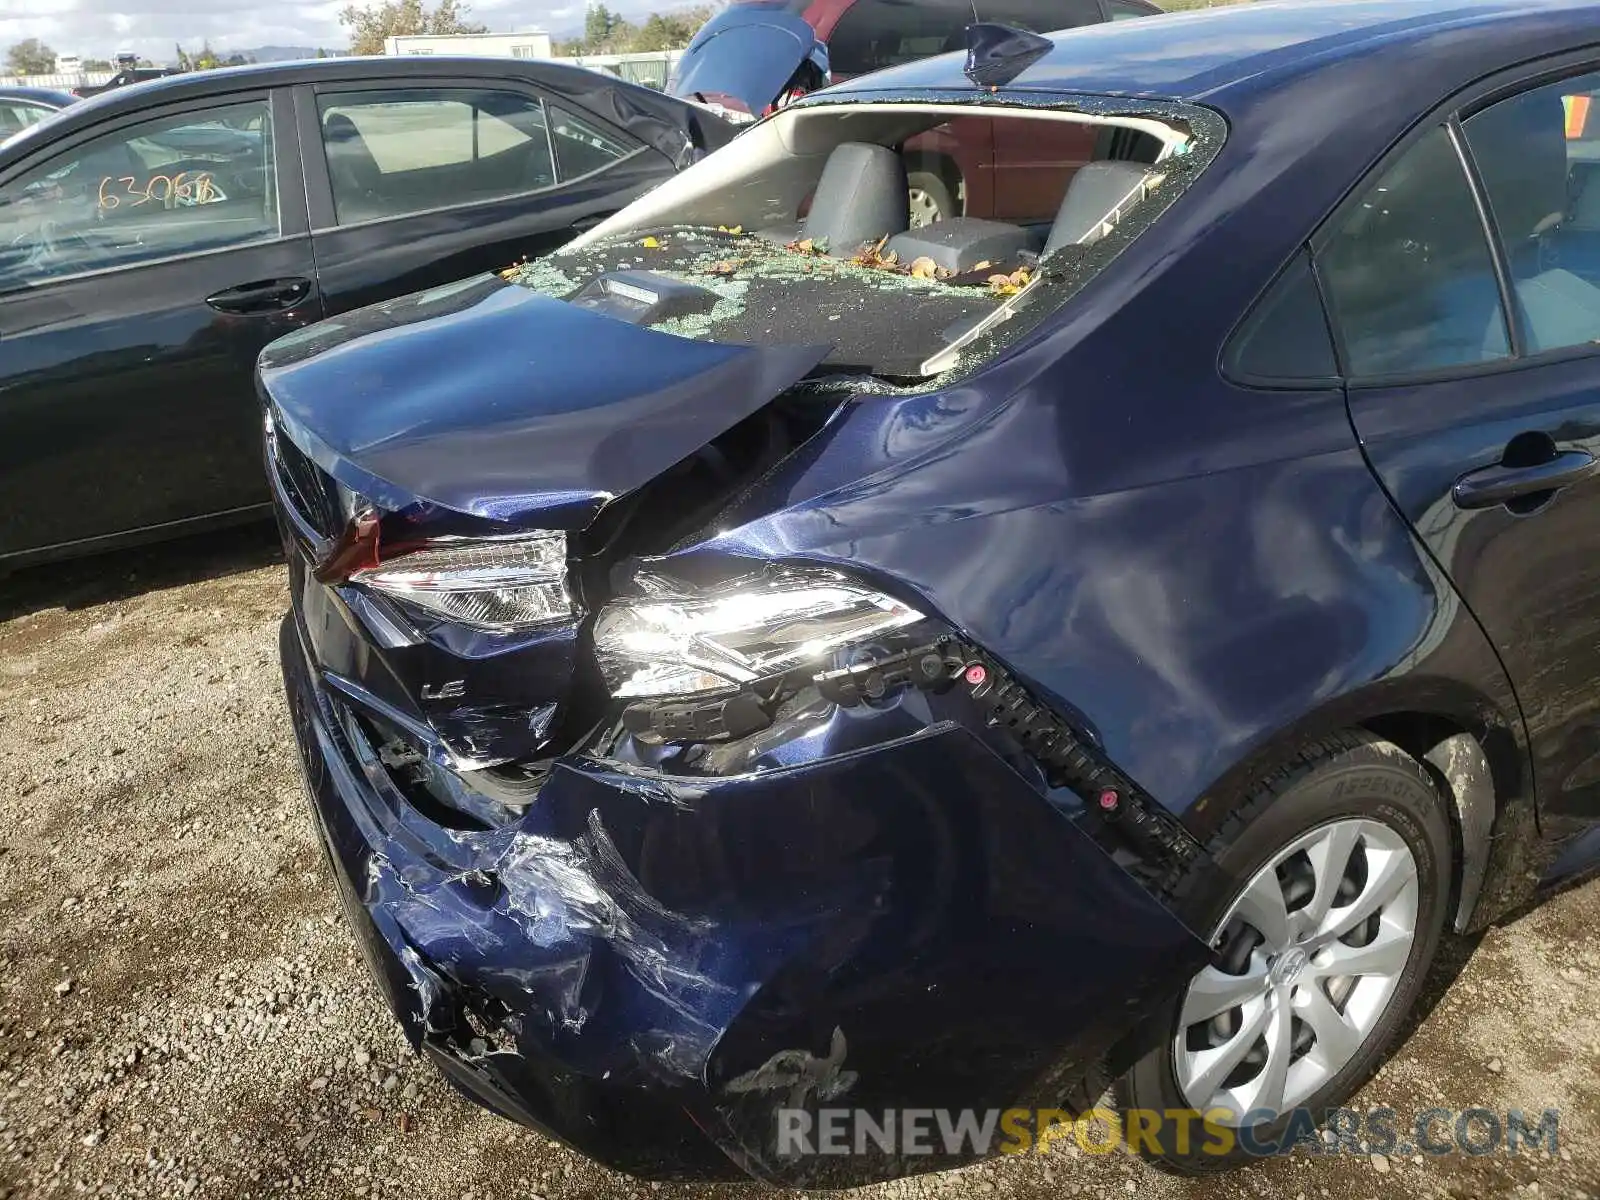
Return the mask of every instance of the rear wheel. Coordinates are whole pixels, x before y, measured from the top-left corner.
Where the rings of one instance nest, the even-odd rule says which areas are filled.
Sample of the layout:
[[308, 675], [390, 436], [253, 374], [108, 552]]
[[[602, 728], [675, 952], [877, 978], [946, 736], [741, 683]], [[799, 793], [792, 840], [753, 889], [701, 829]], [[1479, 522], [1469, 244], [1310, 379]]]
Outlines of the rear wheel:
[[[1449, 892], [1451, 841], [1440, 796], [1422, 766], [1389, 743], [1364, 735], [1346, 735], [1308, 748], [1294, 765], [1274, 775], [1231, 820], [1210, 846], [1217, 869], [1189, 881], [1177, 904], [1194, 927], [1211, 931], [1214, 956], [1159, 1018], [1159, 1044], [1119, 1083], [1120, 1100], [1131, 1109], [1211, 1111], [1216, 1124], [1249, 1128], [1258, 1147], [1280, 1138], [1299, 1108], [1316, 1120], [1348, 1097], [1375, 1067], [1416, 997], [1437, 946]], [[1147, 1155], [1183, 1171], [1202, 1172], [1234, 1165], [1244, 1154], [1237, 1144], [1229, 1154], [1206, 1153], [1202, 1139], [1180, 1150], [1170, 1123], [1158, 1151], [1140, 1146]]]
[[950, 186], [939, 174], [924, 169], [907, 173], [910, 228], [920, 228], [938, 221], [950, 219], [959, 215], [956, 198]]

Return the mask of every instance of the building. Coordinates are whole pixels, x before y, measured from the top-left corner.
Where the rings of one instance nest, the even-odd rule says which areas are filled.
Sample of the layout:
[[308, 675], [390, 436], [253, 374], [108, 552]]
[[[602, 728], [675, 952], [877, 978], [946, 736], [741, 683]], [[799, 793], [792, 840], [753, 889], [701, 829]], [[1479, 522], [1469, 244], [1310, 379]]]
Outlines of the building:
[[438, 35], [413, 35], [391, 36], [385, 39], [385, 55], [454, 55], [546, 59], [552, 57], [552, 40], [549, 34], [537, 30], [519, 33]]

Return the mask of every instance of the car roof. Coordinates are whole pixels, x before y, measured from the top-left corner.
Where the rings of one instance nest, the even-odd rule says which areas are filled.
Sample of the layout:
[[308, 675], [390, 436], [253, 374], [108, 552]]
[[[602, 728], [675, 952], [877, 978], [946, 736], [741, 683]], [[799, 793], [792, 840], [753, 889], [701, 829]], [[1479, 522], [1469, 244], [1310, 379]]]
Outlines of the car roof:
[[[1483, 74], [1522, 61], [1600, 42], [1600, 0], [1268, 0], [1082, 27], [1050, 36], [1055, 47], [1020, 73], [1011, 89], [1134, 96], [1206, 103], [1227, 112], [1246, 109], [1267, 94], [1316, 74], [1328, 78], [1378, 55], [1410, 64], [1388, 80], [1400, 105], [1407, 94], [1447, 93]], [[837, 85], [837, 93], [916, 88], [971, 88], [962, 73], [964, 58], [960, 53], [923, 60]]]
[[392, 56], [353, 56], [247, 65], [176, 74], [132, 84], [90, 99], [100, 113], [117, 106], [135, 107], [239, 90], [246, 87], [274, 87], [317, 82], [435, 76], [439, 75], [537, 79], [590, 78], [593, 73], [584, 68], [544, 60], [452, 55], [400, 55]]
[[7, 157], [118, 114], [158, 105], [252, 89], [321, 83], [438, 77], [480, 78], [486, 81], [516, 79], [543, 84], [571, 96], [592, 90], [598, 78], [614, 88], [635, 88], [646, 94], [642, 99], [651, 110], [683, 104], [651, 89], [580, 67], [548, 61], [474, 56], [394, 56], [354, 56], [229, 67], [176, 74], [117, 87], [80, 100], [6, 142], [2, 148]]
[[30, 100], [58, 107], [64, 107], [75, 102], [77, 98], [68, 92], [49, 88], [21, 86], [0, 86], [0, 97], [19, 100]]

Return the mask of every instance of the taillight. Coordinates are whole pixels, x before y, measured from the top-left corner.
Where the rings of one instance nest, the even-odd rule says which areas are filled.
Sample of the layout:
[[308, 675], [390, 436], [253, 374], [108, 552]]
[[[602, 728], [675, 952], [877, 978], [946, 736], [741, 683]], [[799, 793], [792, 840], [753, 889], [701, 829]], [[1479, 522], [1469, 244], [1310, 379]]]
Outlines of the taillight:
[[468, 538], [436, 539], [396, 558], [354, 571], [348, 581], [393, 597], [417, 609], [466, 626], [490, 630], [528, 629], [566, 620], [574, 614], [567, 586], [567, 547], [564, 533], [540, 532], [532, 534], [480, 539]]
[[314, 571], [321, 582], [356, 584], [390, 596], [423, 613], [474, 628], [496, 631], [530, 629], [566, 620], [575, 612], [567, 588], [567, 545], [564, 533], [549, 531], [483, 538], [451, 537], [388, 544], [382, 538], [383, 520], [371, 509], [353, 514], [345, 531]]
[[602, 672], [614, 696], [621, 698], [676, 696], [733, 688], [820, 661], [836, 651], [870, 641], [923, 620], [922, 614], [901, 602], [836, 574], [815, 572], [742, 583], [689, 596], [671, 594], [668, 582], [655, 583], [653, 595], [607, 605], [598, 618], [594, 640]]

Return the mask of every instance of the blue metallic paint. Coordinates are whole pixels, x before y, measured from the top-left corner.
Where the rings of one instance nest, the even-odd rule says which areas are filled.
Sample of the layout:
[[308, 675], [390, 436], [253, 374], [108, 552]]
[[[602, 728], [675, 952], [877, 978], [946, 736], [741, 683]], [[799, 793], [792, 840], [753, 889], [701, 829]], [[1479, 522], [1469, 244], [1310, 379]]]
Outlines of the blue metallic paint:
[[1564, 362], [1533, 364], [1455, 381], [1352, 391], [1350, 404], [1371, 460], [1400, 509], [1412, 520], [1498, 646], [1523, 703], [1543, 817], [1591, 820], [1600, 815], [1600, 706], [1596, 699], [1590, 655], [1597, 636], [1589, 564], [1600, 547], [1595, 531], [1600, 505], [1600, 485], [1588, 480], [1549, 498], [1537, 511], [1516, 513], [1504, 506], [1474, 510], [1460, 508], [1451, 501], [1451, 487], [1465, 472], [1499, 462], [1509, 442], [1522, 433], [1550, 433], [1560, 445], [1600, 451], [1600, 365], [1588, 356]]
[[275, 419], [322, 469], [367, 499], [399, 511], [420, 500], [494, 521], [548, 523], [552, 512], [586, 526], [606, 501], [641, 486], [769, 402], [819, 364], [829, 348], [797, 346], [740, 347], [693, 341], [638, 327], [486, 277], [367, 308], [274, 343], [260, 358], [261, 387], [273, 398]]
[[[995, 360], [921, 395], [864, 390], [702, 533], [649, 565], [701, 581], [747, 572], [754, 560], [843, 567], [918, 605], [1003, 661], [1200, 838], [1216, 830], [1239, 792], [1311, 736], [1363, 724], [1401, 739], [1412, 726], [1471, 734], [1487, 757], [1499, 806], [1480, 920], [1523, 898], [1536, 847], [1528, 745], [1493, 609], [1469, 610], [1444, 571], [1587, 581], [1578, 550], [1530, 551], [1514, 517], [1491, 511], [1413, 532], [1462, 469], [1490, 459], [1519, 422], [1504, 412], [1506, 375], [1447, 385], [1467, 408], [1427, 407], [1420, 392], [1351, 400], [1367, 446], [1356, 439], [1341, 390], [1250, 390], [1223, 379], [1218, 354], [1241, 314], [1355, 182], [1413, 124], [1470, 79], [1596, 39], [1593, 3], [1385, 3], [1238, 10], [1106, 27], [1065, 37], [1017, 86], [1204, 99], [1229, 120], [1220, 155], [1159, 221], [1056, 314]], [[335, 622], [285, 627], [285, 673], [315, 805], [369, 955], [406, 1027], [457, 1081], [488, 1104], [640, 1174], [720, 1174], [707, 1142], [756, 1174], [812, 1185], [769, 1152], [773, 1096], [759, 1086], [763, 1067], [797, 1055], [823, 1090], [854, 1074], [853, 1105], [1052, 1103], [1102, 1062], [1115, 1071], [1142, 1049], [1129, 999], [1166, 997], [1204, 947], [1089, 838], [1083, 809], [959, 699], [910, 696], [856, 713], [800, 705], [763, 736], [692, 762], [596, 732], [555, 762], [535, 805], [485, 833], [435, 827], [399, 800], [351, 708], [315, 682], [316, 669], [364, 652], [360, 618], [324, 596]], [[1586, 361], [1546, 370], [1545, 396], [1573, 395], [1565, 437], [1592, 446]], [[1541, 771], [1573, 772], [1595, 748], [1562, 744], [1560, 707], [1530, 716]], [[943, 58], [866, 80], [854, 93], [958, 84], [959, 61]], [[1543, 600], [1548, 615], [1570, 621], [1580, 597], [1564, 587]], [[870, 1176], [942, 1164], [875, 1161]], [[1587, 496], [1550, 510], [1581, 525]]]
[[796, 14], [774, 6], [740, 4], [726, 8], [701, 27], [682, 54], [668, 83], [669, 94], [686, 99], [701, 97], [709, 101], [735, 100], [750, 114], [760, 116], [776, 100], [803, 64], [810, 60], [823, 82], [830, 76], [826, 46], [819, 42], [812, 26]]
[[803, 766], [683, 786], [578, 755], [564, 760], [517, 822], [482, 834], [428, 827], [394, 789], [369, 742], [313, 682], [293, 622], [284, 623], [285, 681], [316, 812], [368, 959], [414, 1043], [428, 1046], [478, 1098], [635, 1174], [653, 1176], [725, 1174], [688, 1133], [692, 1122], [744, 1168], [781, 1183], [854, 1183], [947, 1164], [890, 1157], [790, 1163], [774, 1152], [772, 1109], [791, 1095], [790, 1082], [728, 1087], [797, 1048], [824, 1060], [836, 1029], [848, 1029], [852, 1104], [994, 1106], [1058, 1103], [1063, 1086], [1109, 1052], [1124, 1030], [1204, 962], [1205, 947], [970, 730], [947, 720], [864, 753], [823, 755]]

